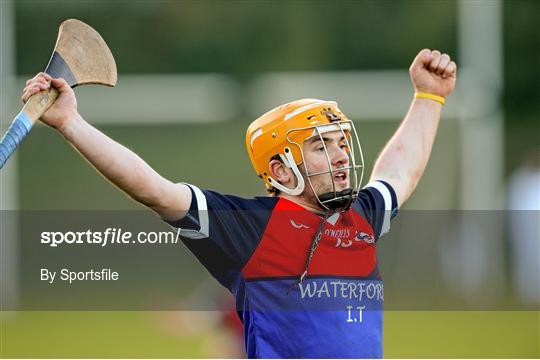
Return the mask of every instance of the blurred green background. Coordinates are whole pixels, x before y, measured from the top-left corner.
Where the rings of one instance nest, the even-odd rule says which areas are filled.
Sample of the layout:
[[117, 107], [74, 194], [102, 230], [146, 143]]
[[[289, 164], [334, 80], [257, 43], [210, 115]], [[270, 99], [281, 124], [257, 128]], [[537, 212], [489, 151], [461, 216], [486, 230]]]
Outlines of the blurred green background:
[[[57, 32], [56, 24], [67, 18], [74, 17], [87, 22], [106, 35], [106, 39], [115, 56], [120, 74], [135, 73], [179, 73], [224, 72], [245, 81], [263, 71], [308, 71], [407, 68], [418, 50], [425, 47], [441, 49], [459, 60], [457, 42], [457, 6], [455, 1], [172, 1], [33, 1], [17, 0], [15, 17], [17, 58], [16, 69], [18, 74], [33, 74], [38, 69], [43, 69]], [[505, 113], [506, 173], [516, 167], [524, 153], [539, 145], [540, 122], [538, 118], [540, 103], [540, 88], [536, 69], [540, 59], [540, 37], [536, 26], [540, 9], [540, 4], [534, 0], [503, 1], [504, 71], [504, 92], [501, 100]], [[252, 119], [242, 119], [245, 125]], [[32, 38], [32, 46], [27, 45]]]
[[[263, 72], [336, 71], [407, 69], [418, 50], [425, 47], [441, 49], [459, 61], [457, 2], [451, 1], [69, 1], [18, 1], [14, 2], [16, 72], [21, 78], [44, 68], [57, 34], [57, 24], [67, 18], [78, 18], [98, 29], [115, 55], [121, 83], [123, 76], [140, 74], [217, 73], [228, 75], [241, 85], [248, 84]], [[175, 321], [177, 314], [162, 312], [26, 312], [2, 314], [0, 357], [220, 357], [237, 356], [235, 339], [221, 323], [212, 320], [198, 332]], [[99, 124], [100, 129], [141, 156], [160, 173], [171, 180], [188, 182], [222, 192], [250, 196], [263, 194], [261, 183], [252, 170], [244, 146], [245, 129], [252, 120], [249, 104], [239, 101], [237, 117], [210, 125], [188, 122], [152, 125], [149, 118], [145, 124], [121, 125]], [[385, 357], [520, 357], [540, 358], [540, 313], [533, 311], [447, 311], [413, 311], [385, 313]], [[24, 210], [140, 209], [101, 177], [54, 131], [39, 126], [19, 151], [19, 206]], [[540, 39], [538, 28], [539, 1], [502, 1], [503, 31], [503, 92], [499, 101], [504, 113], [504, 175], [509, 175], [527, 154], [540, 148], [540, 86], [538, 74]], [[408, 206], [421, 208], [435, 202], [439, 208], [458, 209], [460, 133], [456, 122], [443, 121], [429, 166], [419, 191]], [[374, 159], [401, 119], [382, 121], [360, 119], [359, 124], [369, 175]], [[107, 90], [108, 95], [114, 102], [115, 90]], [[442, 183], [446, 191], [438, 191]]]

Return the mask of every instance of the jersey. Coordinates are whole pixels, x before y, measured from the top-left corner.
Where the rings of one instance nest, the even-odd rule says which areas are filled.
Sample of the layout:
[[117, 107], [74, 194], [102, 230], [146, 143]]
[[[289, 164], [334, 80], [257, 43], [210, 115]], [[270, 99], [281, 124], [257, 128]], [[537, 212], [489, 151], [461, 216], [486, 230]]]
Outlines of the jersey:
[[[276, 197], [258, 197], [248, 199], [200, 189], [190, 184], [192, 202], [188, 213], [183, 219], [168, 223], [178, 230], [183, 242], [209, 272], [234, 295], [237, 311], [244, 325], [244, 339], [247, 356], [253, 358], [382, 358], [382, 310], [384, 295], [382, 281], [377, 262], [376, 245], [379, 238], [390, 229], [390, 220], [397, 212], [397, 199], [393, 189], [387, 182], [375, 181], [365, 186], [349, 210], [331, 215], [326, 219], [284, 198]], [[306, 269], [306, 260], [316, 232], [321, 232], [321, 238]], [[308, 275], [300, 281], [300, 276], [306, 270]]]

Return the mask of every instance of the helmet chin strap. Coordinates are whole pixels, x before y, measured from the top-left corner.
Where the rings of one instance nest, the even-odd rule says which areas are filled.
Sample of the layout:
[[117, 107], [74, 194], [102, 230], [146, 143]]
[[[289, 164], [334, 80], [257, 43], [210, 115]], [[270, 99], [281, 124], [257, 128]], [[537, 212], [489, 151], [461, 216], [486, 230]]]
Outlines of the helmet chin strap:
[[278, 182], [269, 176], [268, 180], [274, 187], [283, 192], [295, 196], [299, 195], [303, 192], [305, 187], [305, 183], [304, 179], [297, 166], [290, 150], [287, 146], [284, 150], [285, 150], [285, 160], [282, 155], [281, 157], [284, 163], [287, 167], [291, 168], [297, 179], [297, 186], [293, 189], [288, 188]]
[[342, 210], [346, 210], [351, 206], [352, 200], [356, 195], [356, 192], [352, 188], [348, 188], [341, 191], [335, 192], [328, 192], [317, 196], [319, 201], [322, 205], [328, 209], [333, 210], [341, 209]]

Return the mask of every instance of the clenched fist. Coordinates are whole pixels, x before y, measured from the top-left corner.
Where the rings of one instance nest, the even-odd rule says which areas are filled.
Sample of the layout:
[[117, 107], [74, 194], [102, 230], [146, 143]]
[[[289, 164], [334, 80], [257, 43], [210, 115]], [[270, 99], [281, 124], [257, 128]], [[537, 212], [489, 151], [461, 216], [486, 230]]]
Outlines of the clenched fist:
[[437, 50], [422, 49], [415, 58], [409, 69], [412, 82], [416, 92], [422, 92], [429, 93], [441, 96], [445, 98], [452, 93], [455, 86], [457, 70], [456, 62], [452, 61], [449, 55], [443, 54]]

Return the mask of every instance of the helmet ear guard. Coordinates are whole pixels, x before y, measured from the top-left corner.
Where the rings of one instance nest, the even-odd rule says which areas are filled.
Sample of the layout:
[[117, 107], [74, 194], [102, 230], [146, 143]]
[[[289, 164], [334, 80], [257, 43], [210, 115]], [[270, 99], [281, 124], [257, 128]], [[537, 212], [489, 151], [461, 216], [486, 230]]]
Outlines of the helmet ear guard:
[[289, 162], [285, 156], [286, 155], [279, 153], [281, 154], [278, 154], [279, 157], [281, 161], [286, 167], [291, 168], [290, 162]]
[[285, 147], [285, 156], [284, 154], [285, 161], [283, 161], [283, 154], [279, 154], [285, 166], [291, 168], [293, 172], [297, 179], [297, 183], [296, 188], [292, 189], [286, 187], [274, 179], [270, 176], [267, 177], [268, 181], [272, 186], [281, 191], [288, 194], [296, 196], [301, 194], [304, 190], [305, 186], [305, 182], [303, 177], [299, 170], [298, 166], [296, 164], [291, 151], [289, 147]]

